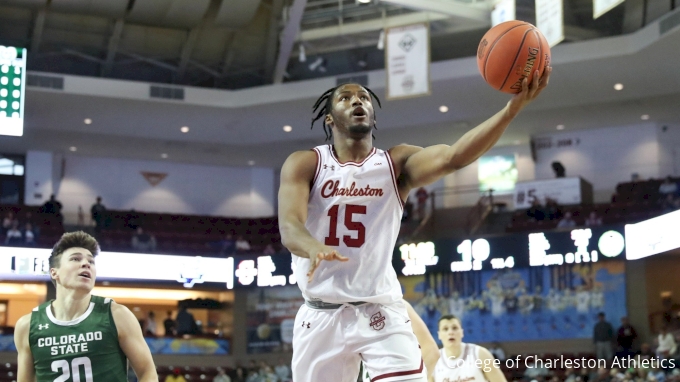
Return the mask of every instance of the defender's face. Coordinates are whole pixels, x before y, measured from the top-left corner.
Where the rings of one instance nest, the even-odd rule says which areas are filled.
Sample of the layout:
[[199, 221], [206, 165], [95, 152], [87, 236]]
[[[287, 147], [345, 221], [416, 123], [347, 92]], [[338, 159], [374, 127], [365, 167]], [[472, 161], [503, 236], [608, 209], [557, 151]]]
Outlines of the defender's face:
[[90, 251], [84, 248], [77, 247], [67, 249], [61, 256], [59, 268], [50, 268], [51, 277], [57, 281], [57, 283], [68, 289], [80, 289], [88, 292], [92, 290], [94, 286], [96, 278], [96, 269], [94, 257]]
[[367, 90], [360, 85], [352, 84], [342, 86], [335, 91], [332, 102], [333, 107], [331, 113], [326, 116], [326, 123], [333, 128], [336, 128], [354, 138], [361, 138], [370, 134], [374, 121], [374, 112], [371, 97]]
[[457, 319], [449, 319], [445, 320], [441, 320], [439, 324], [438, 337], [442, 343], [444, 347], [453, 345], [460, 344], [464, 336], [463, 330], [459, 320]]

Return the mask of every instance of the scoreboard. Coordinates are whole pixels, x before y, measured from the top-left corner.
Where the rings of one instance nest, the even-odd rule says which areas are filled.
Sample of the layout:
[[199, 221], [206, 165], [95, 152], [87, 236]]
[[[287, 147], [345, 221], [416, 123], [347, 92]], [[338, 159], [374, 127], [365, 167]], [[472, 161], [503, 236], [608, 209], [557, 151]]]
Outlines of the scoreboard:
[[0, 135], [19, 136], [23, 136], [24, 116], [24, 102], [26, 71], [26, 49], [0, 45]]

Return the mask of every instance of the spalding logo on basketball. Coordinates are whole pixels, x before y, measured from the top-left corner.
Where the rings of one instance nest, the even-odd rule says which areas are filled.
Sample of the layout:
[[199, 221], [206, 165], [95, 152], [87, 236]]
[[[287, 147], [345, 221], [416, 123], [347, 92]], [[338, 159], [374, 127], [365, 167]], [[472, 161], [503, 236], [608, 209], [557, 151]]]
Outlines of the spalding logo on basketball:
[[374, 314], [373, 314], [370, 319], [370, 326], [375, 330], [380, 330], [384, 328], [386, 318], [380, 313], [382, 312], [378, 312]]
[[503, 92], [515, 94], [522, 90], [522, 81], [526, 78], [530, 84], [536, 69], [541, 77], [545, 69], [550, 63], [550, 48], [543, 34], [532, 24], [516, 20], [501, 23], [490, 29], [484, 36], [479, 44], [477, 58], [478, 68], [485, 81], [494, 88]]

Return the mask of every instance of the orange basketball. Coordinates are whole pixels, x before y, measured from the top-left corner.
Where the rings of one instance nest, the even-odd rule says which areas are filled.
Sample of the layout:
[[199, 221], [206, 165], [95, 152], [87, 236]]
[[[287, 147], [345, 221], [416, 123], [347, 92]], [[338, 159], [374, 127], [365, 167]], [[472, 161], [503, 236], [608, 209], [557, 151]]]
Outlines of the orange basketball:
[[490, 29], [483, 37], [478, 48], [477, 60], [479, 71], [486, 82], [494, 88], [503, 92], [514, 94], [520, 92], [523, 78], [527, 78], [530, 84], [537, 69], [541, 76], [545, 68], [550, 62], [550, 49], [546, 39], [536, 27], [529, 23], [521, 21], [514, 20], [502, 23]]

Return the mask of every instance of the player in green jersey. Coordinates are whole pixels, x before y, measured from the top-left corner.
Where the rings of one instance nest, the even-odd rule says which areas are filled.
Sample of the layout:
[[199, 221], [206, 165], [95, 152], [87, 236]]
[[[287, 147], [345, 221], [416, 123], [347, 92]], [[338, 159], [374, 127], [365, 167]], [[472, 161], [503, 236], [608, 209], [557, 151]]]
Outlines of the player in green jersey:
[[56, 287], [56, 299], [42, 304], [34, 309], [32, 313], [21, 317], [15, 326], [15, 342], [18, 353], [18, 365], [17, 382], [127, 382], [127, 358], [141, 382], [159, 381], [149, 348], [145, 341], [138, 321], [129, 309], [106, 298], [91, 295], [96, 279], [95, 258], [99, 251], [98, 243], [93, 237], [83, 232], [65, 233], [54, 246], [49, 261], [51, 278]]

